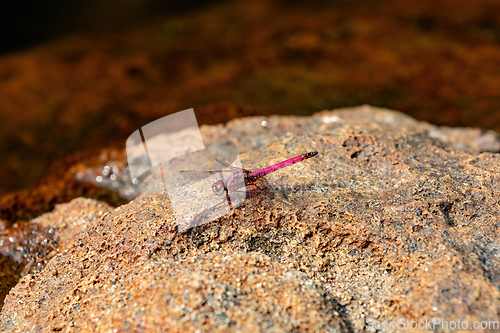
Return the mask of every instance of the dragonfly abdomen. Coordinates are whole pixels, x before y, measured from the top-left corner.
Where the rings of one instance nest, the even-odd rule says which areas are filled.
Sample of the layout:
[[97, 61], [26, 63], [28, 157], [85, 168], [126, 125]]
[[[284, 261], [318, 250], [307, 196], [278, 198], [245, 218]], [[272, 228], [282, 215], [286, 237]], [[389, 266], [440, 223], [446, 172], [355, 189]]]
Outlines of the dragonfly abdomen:
[[318, 153], [316, 150], [315, 152], [311, 152], [300, 155], [284, 161], [275, 164], [262, 169], [257, 170], [253, 172], [249, 175], [249, 177], [255, 180], [268, 174], [275, 171], [290, 165], [292, 165], [299, 162], [317, 155]]

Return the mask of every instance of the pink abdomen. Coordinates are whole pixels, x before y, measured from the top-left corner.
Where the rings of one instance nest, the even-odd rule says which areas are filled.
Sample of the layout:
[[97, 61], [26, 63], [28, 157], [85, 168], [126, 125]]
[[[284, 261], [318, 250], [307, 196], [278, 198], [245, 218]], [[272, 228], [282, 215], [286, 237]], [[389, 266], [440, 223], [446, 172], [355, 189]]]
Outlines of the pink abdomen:
[[277, 170], [304, 160], [317, 155], [319, 153], [317, 152], [310, 152], [292, 158], [275, 164], [262, 169], [260, 169], [255, 171], [250, 174], [250, 178], [254, 178], [252, 179], [255, 180], [268, 174]]

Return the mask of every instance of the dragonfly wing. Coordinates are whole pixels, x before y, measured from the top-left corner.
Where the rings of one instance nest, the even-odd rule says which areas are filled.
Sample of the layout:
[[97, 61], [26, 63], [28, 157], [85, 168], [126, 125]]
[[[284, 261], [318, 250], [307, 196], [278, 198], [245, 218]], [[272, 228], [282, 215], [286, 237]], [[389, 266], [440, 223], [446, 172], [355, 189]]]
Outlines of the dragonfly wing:
[[222, 175], [227, 174], [225, 170], [200, 171], [191, 170], [183, 170], [179, 172], [178, 176], [180, 176], [180, 181], [179, 185], [185, 184], [193, 182], [197, 182], [203, 180], [207, 178], [214, 178], [213, 182], [217, 181], [216, 180], [215, 178], [220, 179], [220, 176], [216, 176], [218, 175]]
[[219, 159], [215, 159], [218, 163], [227, 168], [231, 169], [233, 171], [246, 170], [238, 167], [232, 166], [232, 165], [225, 162]]
[[211, 174], [225, 172], [232, 172], [232, 170], [214, 170], [208, 171], [190, 170], [181, 170], [180, 173], [187, 174]]

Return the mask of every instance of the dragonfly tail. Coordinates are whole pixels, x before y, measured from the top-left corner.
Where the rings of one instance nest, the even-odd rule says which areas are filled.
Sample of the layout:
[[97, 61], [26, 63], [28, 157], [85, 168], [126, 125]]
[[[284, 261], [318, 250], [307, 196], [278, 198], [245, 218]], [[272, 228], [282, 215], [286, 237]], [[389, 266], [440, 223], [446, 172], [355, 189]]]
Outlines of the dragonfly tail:
[[268, 174], [275, 171], [285, 167], [315, 156], [319, 154], [318, 153], [317, 150], [313, 152], [309, 152], [292, 158], [275, 164], [259, 170], [255, 171], [249, 175], [251, 176], [249, 177], [253, 177], [255, 180]]

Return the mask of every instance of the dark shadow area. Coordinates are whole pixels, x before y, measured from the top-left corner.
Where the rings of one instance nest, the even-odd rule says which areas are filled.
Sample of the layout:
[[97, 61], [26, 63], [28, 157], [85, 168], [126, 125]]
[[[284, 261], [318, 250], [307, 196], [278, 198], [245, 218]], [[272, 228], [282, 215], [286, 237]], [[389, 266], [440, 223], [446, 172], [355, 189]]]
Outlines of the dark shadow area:
[[10, 289], [15, 286], [21, 277], [20, 274], [24, 266], [24, 263], [17, 263], [7, 256], [2, 255], [0, 254], [0, 307], [0, 311], [3, 306], [5, 297], [6, 297]]
[[174, 2], [157, 0], [133, 0], [129, 1], [109, 0], [91, 0], [87, 1], [79, 0], [72, 1], [50, 0], [42, 2], [34, 0], [24, 0], [20, 1], [3, 1], [0, 13], [0, 54], [28, 48], [53, 39], [77, 32], [108, 33], [118, 33], [124, 29], [128, 29], [145, 23], [152, 19], [163, 16], [181, 14], [194, 9], [198, 9], [220, 1], [196, 0], [178, 1]]

